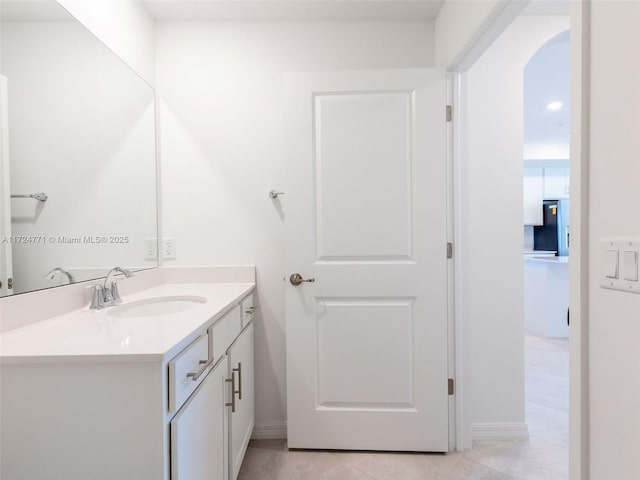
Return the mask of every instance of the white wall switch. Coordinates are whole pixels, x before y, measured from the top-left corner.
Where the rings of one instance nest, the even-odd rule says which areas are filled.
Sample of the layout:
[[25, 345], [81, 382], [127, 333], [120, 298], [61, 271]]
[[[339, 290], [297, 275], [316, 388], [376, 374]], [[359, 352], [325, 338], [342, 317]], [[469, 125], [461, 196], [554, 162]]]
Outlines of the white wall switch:
[[616, 279], [619, 277], [619, 251], [617, 250], [610, 249], [605, 251], [604, 266], [604, 273], [607, 278]]
[[144, 256], [145, 260], [158, 260], [158, 238], [144, 238]]
[[622, 254], [621, 268], [622, 274], [622, 278], [627, 281], [638, 282], [638, 251], [630, 250], [625, 250]]
[[636, 238], [611, 238], [601, 240], [601, 265], [600, 284], [602, 288], [640, 294], [640, 283], [638, 280], [638, 267], [640, 247], [640, 239]]
[[176, 238], [162, 238], [162, 259], [176, 259]]

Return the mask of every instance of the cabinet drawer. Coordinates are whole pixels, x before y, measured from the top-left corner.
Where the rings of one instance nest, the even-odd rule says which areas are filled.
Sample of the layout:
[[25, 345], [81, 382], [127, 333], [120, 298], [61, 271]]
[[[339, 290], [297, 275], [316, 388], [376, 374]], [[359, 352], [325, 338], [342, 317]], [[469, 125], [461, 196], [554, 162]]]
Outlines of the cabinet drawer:
[[236, 307], [209, 329], [210, 355], [214, 359], [214, 363], [224, 356], [227, 350], [241, 332], [242, 328], [241, 310], [240, 305]]
[[254, 298], [254, 294], [251, 294], [243, 300], [241, 304], [242, 316], [242, 328], [243, 328], [250, 323], [254, 316], [256, 308]]
[[209, 352], [209, 343], [207, 334], [203, 334], [191, 344], [173, 360], [169, 364], [169, 409], [171, 413], [176, 412], [189, 397], [206, 376], [205, 370], [214, 363], [210, 361]]

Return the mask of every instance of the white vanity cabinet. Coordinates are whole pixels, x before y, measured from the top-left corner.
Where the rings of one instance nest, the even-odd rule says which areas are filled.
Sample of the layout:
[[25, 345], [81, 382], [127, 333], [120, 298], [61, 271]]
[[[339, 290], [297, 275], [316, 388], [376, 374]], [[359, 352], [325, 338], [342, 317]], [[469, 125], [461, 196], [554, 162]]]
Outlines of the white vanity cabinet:
[[[245, 292], [229, 305], [218, 301], [220, 311], [194, 323], [197, 327], [168, 345], [166, 353], [35, 358], [0, 363], [3, 387], [0, 391], [0, 479], [5, 480], [127, 480], [236, 480], [254, 425], [253, 322], [241, 313], [243, 302], [252, 297], [250, 287], [232, 286], [227, 289], [231, 296], [236, 290]], [[130, 324], [107, 320], [95, 322], [97, 329], [108, 329], [108, 335], [123, 335], [124, 341], [140, 326], [137, 320]], [[150, 323], [158, 329], [144, 337], [156, 339], [175, 326], [164, 320]]]
[[253, 318], [255, 314], [257, 307], [255, 304], [254, 294], [251, 294], [244, 299], [241, 304], [242, 318], [242, 323], [245, 327]]
[[254, 403], [254, 325], [250, 323], [243, 331], [231, 348], [228, 353], [229, 366], [233, 377], [234, 395], [233, 404], [229, 421], [230, 421], [230, 471], [229, 480], [236, 480], [254, 427], [255, 414]]
[[188, 401], [170, 423], [171, 447], [171, 480], [227, 480], [227, 455], [228, 417], [225, 405], [228, 397], [226, 385], [228, 370], [227, 358], [223, 358], [207, 376]]
[[[200, 337], [170, 364], [170, 410], [173, 398], [179, 398], [179, 394], [172, 396], [171, 391], [185, 391], [184, 382], [197, 383], [200, 378], [196, 378], [197, 374], [207, 368], [206, 358], [198, 361], [197, 351], [203, 338], [210, 339], [209, 362], [215, 362], [215, 366], [180, 409], [170, 424], [171, 440], [171, 480], [236, 480], [254, 427], [254, 353], [253, 324], [250, 320], [242, 330], [240, 320], [240, 308], [236, 307], [221, 320], [209, 328], [207, 336]], [[187, 373], [179, 365], [186, 359], [192, 359], [193, 371]], [[172, 375], [172, 371], [181, 371], [179, 375]]]

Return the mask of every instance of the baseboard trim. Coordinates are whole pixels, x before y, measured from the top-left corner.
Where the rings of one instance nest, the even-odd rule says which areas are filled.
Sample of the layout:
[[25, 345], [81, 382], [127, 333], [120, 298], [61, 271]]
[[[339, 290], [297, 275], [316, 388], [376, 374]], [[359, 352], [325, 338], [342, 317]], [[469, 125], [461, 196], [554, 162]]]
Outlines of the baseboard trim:
[[281, 422], [279, 423], [272, 423], [256, 425], [254, 428], [253, 433], [251, 438], [255, 440], [282, 439], [287, 439], [287, 426], [286, 422]]
[[[472, 425], [472, 441], [507, 440], [529, 440], [529, 435], [527, 423], [481, 423]], [[280, 439], [287, 439], [287, 426], [286, 422], [255, 425], [251, 439], [257, 440]]]
[[479, 423], [477, 424], [472, 424], [471, 430], [472, 436], [472, 441], [514, 440], [529, 440], [529, 435], [527, 423]]

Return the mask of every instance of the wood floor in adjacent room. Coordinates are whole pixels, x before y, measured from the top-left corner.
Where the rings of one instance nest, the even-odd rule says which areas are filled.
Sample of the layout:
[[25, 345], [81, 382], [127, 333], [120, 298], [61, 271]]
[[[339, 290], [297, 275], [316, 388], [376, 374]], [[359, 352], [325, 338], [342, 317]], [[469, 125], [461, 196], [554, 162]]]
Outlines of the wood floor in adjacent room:
[[251, 441], [238, 480], [568, 480], [568, 340], [548, 339], [527, 334], [525, 338], [525, 369], [527, 421], [530, 433], [530, 441], [477, 443], [471, 451], [451, 453], [447, 455], [288, 450], [284, 440], [271, 440]]

